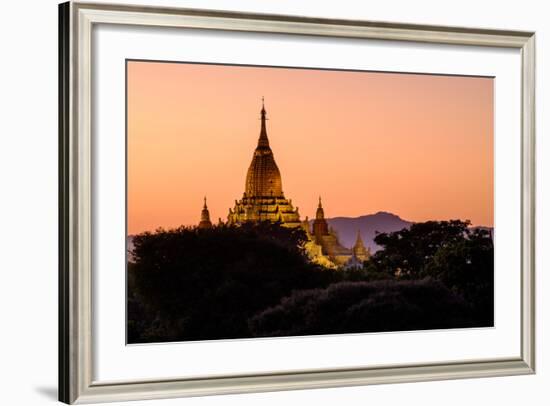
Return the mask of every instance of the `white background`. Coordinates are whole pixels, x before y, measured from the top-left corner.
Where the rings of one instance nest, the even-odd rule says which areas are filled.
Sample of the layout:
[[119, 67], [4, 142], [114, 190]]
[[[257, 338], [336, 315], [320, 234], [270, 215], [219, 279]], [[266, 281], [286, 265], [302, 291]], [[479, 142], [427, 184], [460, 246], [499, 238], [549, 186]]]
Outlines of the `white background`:
[[[0, 98], [2, 102], [0, 120], [1, 227], [0, 266], [4, 279], [0, 285], [1, 332], [0, 347], [0, 370], [3, 380], [0, 403], [7, 405], [40, 405], [54, 402], [56, 397], [57, 359], [57, 10], [55, 1], [37, 0], [2, 4]], [[550, 306], [548, 295], [548, 278], [543, 271], [549, 260], [543, 254], [548, 243], [548, 217], [542, 212], [548, 196], [548, 163], [543, 160], [550, 156], [549, 145], [544, 135], [550, 133], [550, 122], [542, 116], [550, 109], [550, 90], [545, 72], [550, 72], [550, 16], [544, 1], [455, 1], [451, 2], [392, 0], [382, 2], [346, 1], [234, 1], [230, 3], [222, 1], [163, 1], [156, 4], [273, 13], [511, 29], [537, 30], [538, 230], [537, 314], [538, 326], [538, 375], [532, 376], [379, 386], [158, 401], [148, 404], [235, 405], [318, 403], [323, 404], [345, 403], [349, 405], [389, 405], [403, 403], [425, 405], [502, 404], [506, 405], [527, 404], [548, 405], [550, 374], [550, 352], [545, 345], [548, 340], [548, 321], [545, 310]]]

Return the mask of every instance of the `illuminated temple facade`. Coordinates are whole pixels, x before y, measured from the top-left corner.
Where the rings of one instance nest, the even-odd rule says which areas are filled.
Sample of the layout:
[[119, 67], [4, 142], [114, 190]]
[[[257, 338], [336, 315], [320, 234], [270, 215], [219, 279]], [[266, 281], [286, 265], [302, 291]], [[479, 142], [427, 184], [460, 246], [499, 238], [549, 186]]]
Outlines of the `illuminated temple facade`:
[[[358, 239], [352, 249], [342, 246], [335, 231], [330, 228], [325, 218], [324, 212], [320, 196], [315, 219], [312, 224], [311, 231], [309, 228], [309, 220], [304, 223], [305, 229], [308, 233], [309, 240], [314, 244], [308, 250], [313, 259], [322, 264], [330, 266], [330, 264], [325, 263], [327, 258], [333, 264], [337, 266], [345, 265], [350, 266], [361, 266], [363, 262], [370, 257], [370, 252], [364, 253], [361, 247], [365, 248], [358, 231]], [[315, 253], [315, 245], [320, 247], [320, 258], [318, 250]]]
[[232, 225], [247, 222], [258, 222], [265, 221], [278, 222], [287, 227], [297, 227], [301, 226], [298, 208], [294, 208], [290, 199], [286, 199], [283, 192], [281, 175], [274, 158], [267, 135], [266, 124], [266, 110], [262, 104], [261, 115], [261, 126], [259, 139], [246, 175], [245, 190], [241, 199], [235, 202], [234, 208], [229, 209], [228, 224]]
[[[229, 209], [227, 220], [228, 225], [238, 225], [249, 222], [257, 222], [268, 221], [280, 224], [285, 227], [300, 227], [305, 231], [308, 238], [306, 249], [312, 261], [327, 267], [352, 267], [359, 266], [370, 257], [370, 251], [364, 246], [359, 233], [355, 245], [350, 249], [341, 245], [334, 230], [330, 229], [324, 215], [321, 198], [319, 200], [316, 217], [311, 226], [308, 219], [301, 221], [298, 207], [293, 206], [291, 199], [287, 199], [284, 194], [281, 175], [269, 143], [266, 126], [267, 114], [262, 100], [260, 135], [246, 177], [244, 192], [240, 200], [235, 200], [234, 207]], [[199, 228], [208, 228], [212, 226], [205, 200]]]

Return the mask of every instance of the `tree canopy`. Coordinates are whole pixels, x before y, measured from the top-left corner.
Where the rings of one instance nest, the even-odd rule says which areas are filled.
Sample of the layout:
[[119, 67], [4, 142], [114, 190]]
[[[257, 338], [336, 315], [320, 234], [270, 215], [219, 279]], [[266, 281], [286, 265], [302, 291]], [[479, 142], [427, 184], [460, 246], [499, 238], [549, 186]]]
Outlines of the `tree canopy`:
[[333, 280], [334, 274], [309, 262], [301, 247], [306, 235], [299, 230], [282, 227], [276, 224], [264, 223], [256, 226], [230, 227], [215, 227], [210, 229], [182, 228], [139, 235], [134, 238], [133, 262], [129, 270], [132, 274], [132, 297], [148, 311], [155, 327], [143, 332], [143, 327], [136, 323], [136, 330], [129, 334], [134, 340], [195, 340], [213, 338], [235, 338], [248, 336], [248, 318], [257, 312], [277, 303], [280, 299], [295, 290], [328, 285]]
[[449, 221], [417, 223], [397, 232], [377, 234], [374, 241], [382, 247], [360, 269], [333, 270], [311, 263], [303, 247], [306, 237], [304, 231], [270, 223], [248, 224], [238, 227], [221, 225], [206, 229], [184, 227], [133, 236], [132, 260], [128, 265], [128, 342], [157, 342], [306, 334], [409, 330], [474, 326], [492, 326], [493, 319], [493, 242], [489, 231], [470, 227], [467, 221]]

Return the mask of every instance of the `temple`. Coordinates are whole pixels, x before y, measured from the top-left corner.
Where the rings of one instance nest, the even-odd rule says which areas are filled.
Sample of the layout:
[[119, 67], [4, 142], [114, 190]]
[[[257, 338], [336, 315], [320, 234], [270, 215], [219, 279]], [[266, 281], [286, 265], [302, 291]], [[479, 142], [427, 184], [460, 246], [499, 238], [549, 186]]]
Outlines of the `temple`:
[[253, 154], [252, 160], [247, 172], [245, 184], [245, 190], [241, 199], [236, 201], [233, 209], [229, 209], [228, 224], [237, 225], [246, 222], [259, 222], [263, 221], [278, 222], [287, 227], [297, 227], [301, 225], [298, 209], [293, 207], [291, 200], [285, 198], [283, 191], [281, 175], [274, 158], [267, 135], [266, 124], [266, 111], [262, 98], [261, 121], [261, 128], [257, 146]]
[[[235, 201], [234, 207], [229, 209], [226, 225], [238, 226], [250, 222], [254, 223], [266, 221], [280, 224], [285, 227], [301, 227], [305, 232], [308, 240], [305, 245], [308, 255], [312, 261], [329, 268], [340, 268], [361, 267], [363, 262], [370, 258], [370, 251], [364, 245], [359, 231], [355, 245], [351, 248], [342, 246], [335, 231], [330, 228], [325, 218], [324, 210], [320, 196], [315, 219], [311, 225], [307, 217], [303, 222], [300, 218], [298, 207], [294, 208], [291, 199], [287, 199], [283, 192], [282, 178], [269, 143], [266, 122], [268, 120], [263, 98], [260, 114], [261, 126], [257, 145], [254, 151], [251, 162], [248, 168], [242, 198]], [[203, 229], [212, 227], [205, 197], [199, 228]]]
[[212, 226], [210, 219], [209, 211], [207, 206], [206, 197], [204, 197], [204, 203], [203, 208], [201, 212], [201, 219], [198, 226], [199, 229], [204, 229], [211, 228]]
[[361, 268], [364, 262], [370, 258], [371, 254], [369, 248], [365, 247], [361, 237], [360, 231], [358, 229], [356, 241], [352, 249], [352, 256], [346, 263], [346, 268]]
[[324, 210], [322, 204], [321, 198], [320, 196], [316, 213], [316, 217], [312, 225], [311, 238], [315, 244], [321, 247], [322, 256], [323, 255], [329, 258], [331, 262], [338, 266], [345, 265], [351, 258], [353, 254], [352, 250], [341, 245], [334, 230], [330, 229], [324, 215]]

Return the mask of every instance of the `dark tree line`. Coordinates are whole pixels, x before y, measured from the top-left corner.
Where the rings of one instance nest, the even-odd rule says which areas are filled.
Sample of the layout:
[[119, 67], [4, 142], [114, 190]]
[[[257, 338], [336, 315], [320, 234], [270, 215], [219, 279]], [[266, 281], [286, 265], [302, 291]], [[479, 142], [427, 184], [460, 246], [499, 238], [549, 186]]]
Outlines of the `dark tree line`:
[[134, 237], [133, 261], [128, 264], [128, 341], [132, 343], [310, 334], [427, 329], [493, 325], [493, 249], [491, 236], [484, 230], [470, 229], [468, 222], [450, 221], [419, 223], [398, 232], [377, 235], [374, 242], [383, 247], [362, 268], [345, 271], [326, 269], [310, 262], [302, 247], [306, 237], [303, 231], [268, 223], [238, 227], [219, 226], [205, 230], [186, 228], [142, 234]]
[[380, 234], [375, 237], [375, 242], [384, 248], [377, 252], [366, 267], [376, 272], [385, 272], [397, 279], [415, 280], [429, 277], [439, 281], [470, 304], [475, 310], [474, 314], [479, 324], [492, 324], [494, 291], [494, 250], [492, 237], [489, 230], [478, 228], [470, 228], [470, 221], [451, 220], [438, 222], [434, 221], [412, 224], [410, 228], [387, 234]]
[[279, 305], [270, 308], [253, 317], [250, 322], [251, 331], [254, 336], [279, 336], [348, 333], [375, 332], [468, 327], [472, 325], [470, 310], [464, 300], [447, 289], [441, 282], [431, 279], [397, 281], [393, 280], [383, 280], [368, 282], [345, 282], [335, 283], [326, 288], [297, 291], [290, 296], [283, 299]]
[[256, 226], [230, 227], [223, 226], [205, 230], [185, 228], [140, 235], [134, 238], [134, 263], [130, 265], [130, 303], [142, 308], [141, 315], [146, 314], [146, 318], [130, 320], [128, 332], [129, 342], [154, 341], [189, 340], [249, 337], [248, 319], [258, 312], [277, 303], [294, 290], [328, 286], [332, 281], [332, 273], [310, 263], [301, 247], [306, 237], [302, 231], [265, 223]]

